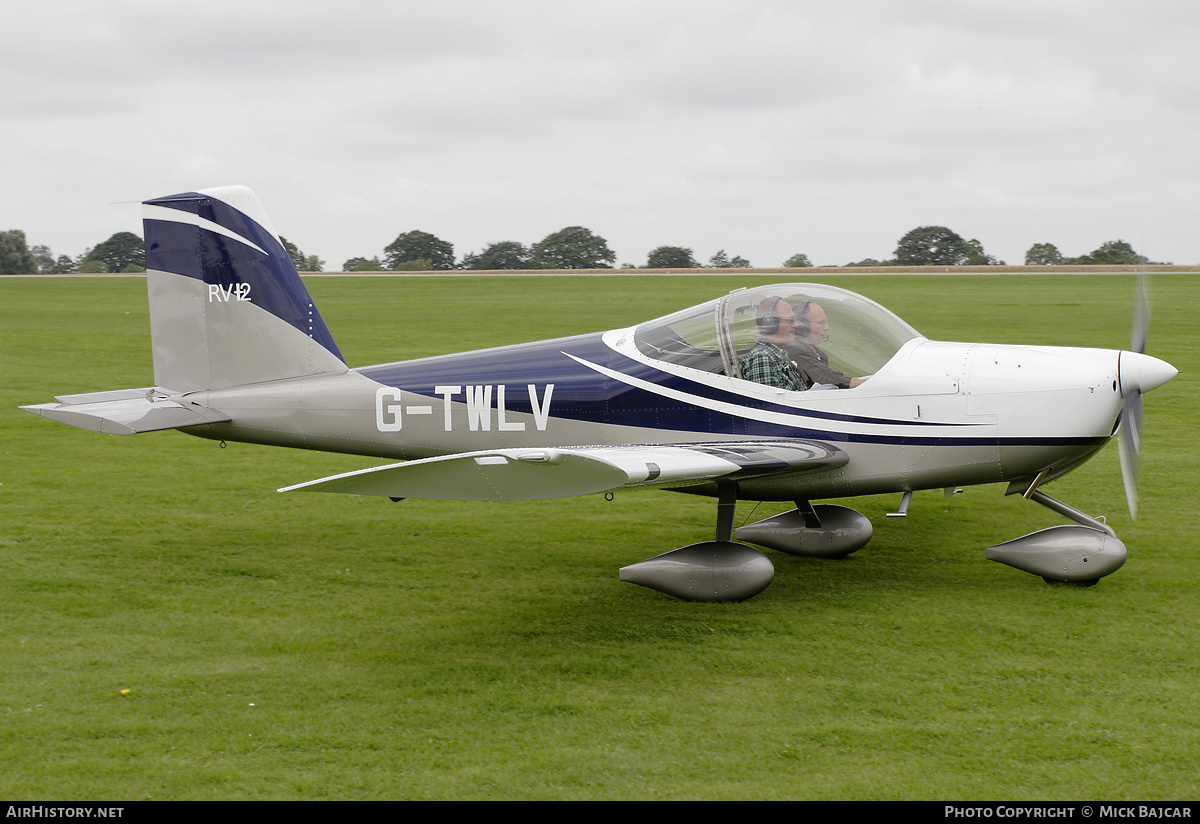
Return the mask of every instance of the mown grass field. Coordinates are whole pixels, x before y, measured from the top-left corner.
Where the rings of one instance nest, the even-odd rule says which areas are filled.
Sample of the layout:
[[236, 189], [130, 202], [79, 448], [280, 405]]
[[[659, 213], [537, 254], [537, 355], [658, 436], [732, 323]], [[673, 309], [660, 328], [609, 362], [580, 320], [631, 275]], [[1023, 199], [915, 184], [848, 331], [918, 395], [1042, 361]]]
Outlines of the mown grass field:
[[[1131, 550], [1127, 566], [1091, 589], [1060, 587], [984, 559], [983, 547], [1062, 521], [1041, 507], [985, 486], [947, 500], [937, 491], [916, 494], [907, 519], [886, 519], [898, 496], [849, 500], [875, 522], [875, 538], [864, 550], [840, 562], [774, 557], [776, 580], [763, 594], [743, 604], [689, 604], [617, 580], [617, 567], [712, 535], [712, 501], [651, 491], [559, 501], [490, 505], [275, 493], [280, 486], [372, 464], [361, 458], [204, 441], [173, 432], [101, 437], [16, 410], [63, 394], [152, 384], [145, 285], [141, 279], [0, 279], [0, 797], [11, 799], [1195, 799], [1200, 748], [1200, 560], [1195, 539], [1200, 461], [1196, 424], [1200, 278], [1156, 276], [1149, 350], [1183, 370], [1175, 381], [1148, 395], [1141, 510], [1136, 524], [1126, 514], [1114, 445], [1049, 491], [1088, 512], [1105, 515]], [[359, 365], [626, 325], [776, 277], [644, 277], [564, 278], [312, 278], [307, 283], [349, 362]], [[930, 338], [1127, 347], [1135, 279], [1129, 276], [906, 276], [822, 277], [885, 303]], [[739, 523], [756, 507], [742, 502]]]

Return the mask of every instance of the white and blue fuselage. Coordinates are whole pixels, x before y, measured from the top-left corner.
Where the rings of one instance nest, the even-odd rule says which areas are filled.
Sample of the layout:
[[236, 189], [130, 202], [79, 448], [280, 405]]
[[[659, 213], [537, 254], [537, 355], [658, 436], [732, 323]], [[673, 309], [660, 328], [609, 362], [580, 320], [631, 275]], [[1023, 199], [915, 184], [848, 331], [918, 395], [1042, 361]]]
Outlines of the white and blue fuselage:
[[[1122, 564], [1125, 550], [1102, 523], [1046, 496], [1037, 487], [1079, 466], [1111, 439], [1126, 416], [1140, 418], [1142, 395], [1177, 374], [1169, 364], [1136, 351], [931, 342], [880, 304], [846, 290], [817, 284], [786, 284], [744, 289], [627, 329], [360, 368], [349, 368], [256, 198], [245, 187], [229, 187], [147, 200], [144, 220], [155, 386], [67, 396], [25, 410], [88, 430], [128, 434], [172, 428], [203, 437], [374, 456], [404, 461], [289, 487], [385, 496], [491, 500], [561, 497], [651, 484], [719, 496], [717, 538], [622, 570], [624, 578], [692, 600], [747, 598], [765, 587], [773, 573], [761, 554], [731, 540], [735, 499], [796, 501], [798, 507], [779, 521], [739, 528], [750, 540], [794, 554], [837, 555], [856, 550], [870, 538], [870, 522], [843, 507], [812, 507], [811, 500], [1002, 482], [1082, 524], [996, 548], [996, 559], [1055, 580], [1092, 581]], [[766, 334], [785, 347], [801, 337], [778, 337], [778, 318], [763, 317], [764, 306], [797, 326], [852, 388], [785, 389], [746, 379], [741, 370]], [[696, 574], [712, 577], [705, 594], [695, 592]], [[817, 338], [804, 318], [820, 316]]]
[[742, 482], [743, 496], [766, 500], [832, 497], [1011, 481], [1055, 467], [1074, 466], [1103, 446], [1114, 433], [1121, 408], [1118, 351], [935, 342], [919, 338], [907, 341], [882, 368], [856, 389], [792, 392], [658, 361], [639, 352], [630, 329], [553, 341], [353, 369], [341, 375], [312, 377], [205, 392], [205, 404], [229, 414], [233, 420], [186, 430], [202, 436], [404, 459], [424, 458], [487, 449], [803, 439], [828, 442], [850, 458], [842, 466], [795, 477]]

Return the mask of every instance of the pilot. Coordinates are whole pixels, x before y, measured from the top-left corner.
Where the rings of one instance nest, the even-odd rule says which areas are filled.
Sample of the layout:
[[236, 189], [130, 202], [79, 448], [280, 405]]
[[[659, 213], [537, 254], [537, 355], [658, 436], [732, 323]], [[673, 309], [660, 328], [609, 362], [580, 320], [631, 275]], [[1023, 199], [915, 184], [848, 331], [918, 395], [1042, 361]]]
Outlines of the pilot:
[[808, 383], [784, 347], [795, 340], [797, 318], [791, 306], [779, 296], [772, 296], [760, 302], [756, 310], [755, 322], [758, 328], [758, 337], [755, 344], [739, 361], [741, 378], [788, 390], [799, 391], [808, 388]]
[[830, 368], [828, 356], [816, 345], [828, 341], [830, 328], [825, 312], [821, 306], [808, 300], [803, 300], [797, 305], [795, 313], [797, 318], [796, 333], [794, 339], [786, 344], [786, 350], [804, 376], [806, 385], [845, 388], [852, 388], [862, 384], [863, 378], [850, 377]]

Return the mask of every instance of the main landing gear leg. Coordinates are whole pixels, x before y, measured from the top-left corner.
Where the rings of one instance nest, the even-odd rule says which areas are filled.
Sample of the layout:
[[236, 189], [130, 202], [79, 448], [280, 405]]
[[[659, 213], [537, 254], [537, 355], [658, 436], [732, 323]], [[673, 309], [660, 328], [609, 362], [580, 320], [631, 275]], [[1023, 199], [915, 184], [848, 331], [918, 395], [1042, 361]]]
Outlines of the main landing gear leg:
[[765, 554], [749, 546], [733, 541], [733, 525], [738, 491], [736, 481], [718, 482], [717, 520], [715, 540], [687, 546], [620, 569], [620, 579], [691, 601], [741, 601], [757, 595], [773, 581], [774, 567]]
[[717, 520], [715, 542], [720, 543], [733, 542], [733, 523], [735, 514], [737, 497], [737, 484], [732, 482], [724, 482], [718, 484]]

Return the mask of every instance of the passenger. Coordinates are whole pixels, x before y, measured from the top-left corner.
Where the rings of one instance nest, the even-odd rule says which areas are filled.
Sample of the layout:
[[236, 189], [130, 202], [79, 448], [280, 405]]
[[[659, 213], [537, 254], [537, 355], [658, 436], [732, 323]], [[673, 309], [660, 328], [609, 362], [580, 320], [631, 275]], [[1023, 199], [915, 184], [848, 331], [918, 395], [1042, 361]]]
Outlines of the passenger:
[[830, 327], [822, 306], [804, 299], [796, 308], [797, 324], [794, 340], [786, 344], [786, 350], [804, 377], [807, 385], [816, 386], [823, 385], [841, 388], [853, 388], [863, 383], [863, 378], [847, 377], [842, 373], [830, 368], [828, 356], [816, 345], [828, 341]]
[[783, 347], [795, 341], [797, 318], [791, 306], [779, 296], [764, 299], [757, 307], [755, 321], [758, 328], [758, 337], [755, 344], [739, 361], [741, 378], [784, 389], [796, 391], [807, 389], [808, 385], [797, 366]]

